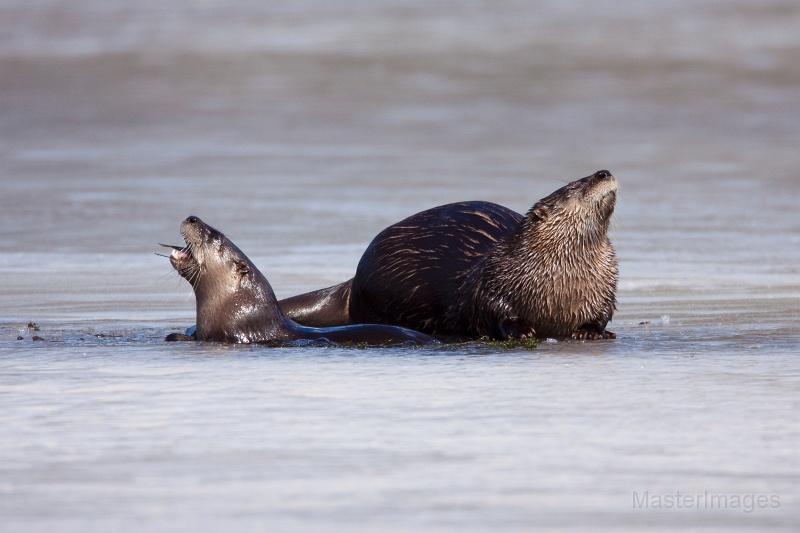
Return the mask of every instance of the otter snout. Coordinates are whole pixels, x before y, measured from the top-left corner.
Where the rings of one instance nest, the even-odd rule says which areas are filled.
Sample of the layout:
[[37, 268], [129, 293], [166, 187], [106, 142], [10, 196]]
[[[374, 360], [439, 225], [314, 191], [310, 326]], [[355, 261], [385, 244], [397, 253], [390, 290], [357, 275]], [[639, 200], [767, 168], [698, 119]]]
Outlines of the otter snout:
[[181, 230], [182, 232], [192, 226], [203, 224], [199, 217], [193, 215], [189, 215], [181, 224]]
[[589, 197], [598, 200], [610, 193], [616, 192], [618, 188], [618, 184], [616, 179], [610, 171], [606, 170], [601, 170], [586, 178], [588, 189], [587, 193]]
[[208, 226], [197, 216], [191, 215], [182, 222], [180, 228], [180, 232], [188, 244], [198, 245], [202, 242], [207, 231]]
[[605, 187], [609, 188], [613, 187], [615, 190], [617, 185], [617, 180], [610, 171], [606, 170], [601, 170], [594, 173], [590, 178], [590, 183], [595, 186], [601, 184]]
[[596, 172], [595, 172], [593, 176], [593, 178], [597, 180], [610, 179], [614, 179], [614, 177], [610, 171], [606, 170], [600, 170]]
[[181, 224], [180, 231], [187, 245], [188, 251], [199, 263], [203, 263], [207, 255], [206, 253], [207, 249], [211, 249], [218, 250], [225, 240], [225, 236], [220, 232], [207, 224], [198, 217], [193, 215], [186, 218]]

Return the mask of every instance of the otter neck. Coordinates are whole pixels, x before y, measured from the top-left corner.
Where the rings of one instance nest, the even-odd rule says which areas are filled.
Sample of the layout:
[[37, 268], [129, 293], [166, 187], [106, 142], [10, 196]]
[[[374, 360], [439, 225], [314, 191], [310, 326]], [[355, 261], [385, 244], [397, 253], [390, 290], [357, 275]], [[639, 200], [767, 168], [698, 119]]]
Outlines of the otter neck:
[[202, 276], [195, 289], [197, 304], [197, 336], [200, 340], [247, 343], [283, 340], [292, 336], [294, 323], [282, 312], [270, 285], [260, 272], [256, 272], [252, 283], [237, 288], [223, 283], [212, 283], [214, 276]]
[[550, 223], [533, 219], [528, 215], [521, 225], [519, 231], [499, 243], [489, 256], [487, 264], [503, 264], [512, 266], [516, 273], [524, 278], [540, 272], [550, 273], [554, 276], [561, 272], [567, 272], [584, 267], [586, 262], [596, 259], [608, 251], [610, 244], [607, 234], [607, 223], [598, 223], [595, 227], [587, 228], [584, 220], [574, 223]]

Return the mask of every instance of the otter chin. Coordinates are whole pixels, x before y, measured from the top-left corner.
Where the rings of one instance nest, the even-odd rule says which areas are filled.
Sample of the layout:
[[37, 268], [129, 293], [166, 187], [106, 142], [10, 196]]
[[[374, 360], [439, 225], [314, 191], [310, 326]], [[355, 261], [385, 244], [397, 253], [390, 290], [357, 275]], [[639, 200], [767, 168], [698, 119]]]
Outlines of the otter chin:
[[338, 285], [280, 301], [286, 314], [307, 325], [328, 325], [367, 321], [399, 325], [444, 338], [543, 338], [608, 339], [616, 336], [605, 329], [615, 310], [618, 269], [616, 254], [607, 234], [616, 203], [618, 187], [617, 179], [605, 169], [565, 185], [534, 204], [525, 216], [491, 202], [472, 201], [443, 205], [416, 214], [381, 231], [368, 246], [359, 263], [354, 278]]
[[363, 324], [325, 328], [306, 327], [296, 323], [282, 312], [270, 285], [264, 276], [241, 250], [222, 233], [193, 215], [182, 222], [180, 230], [187, 246], [169, 246], [172, 250], [169, 259], [173, 267], [192, 286], [196, 299], [197, 321], [193, 336], [171, 334], [166, 340], [195, 340], [231, 343], [280, 343], [301, 340], [320, 340], [343, 344], [387, 345], [408, 343], [423, 344], [436, 342], [427, 335], [401, 327], [378, 324]]

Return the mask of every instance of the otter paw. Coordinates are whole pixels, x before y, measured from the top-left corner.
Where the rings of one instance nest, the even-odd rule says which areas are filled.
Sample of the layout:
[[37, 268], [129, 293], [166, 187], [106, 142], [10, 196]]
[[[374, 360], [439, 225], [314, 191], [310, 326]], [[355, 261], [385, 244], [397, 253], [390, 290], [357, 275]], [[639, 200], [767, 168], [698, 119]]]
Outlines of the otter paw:
[[587, 336], [591, 333], [585, 330], [577, 330], [570, 335], [571, 339], [576, 340], [587, 340]]
[[508, 339], [525, 340], [536, 338], [536, 333], [533, 327], [528, 324], [524, 321], [515, 316], [505, 319], [501, 325], [501, 338], [508, 340]]
[[598, 330], [591, 328], [582, 328], [572, 333], [571, 338], [574, 340], [597, 340], [614, 339], [616, 338], [616, 334], [610, 331], [604, 330]]
[[537, 337], [535, 332], [531, 327], [530, 329], [514, 331], [507, 335], [506, 339], [521, 340], [530, 340], [538, 338]]

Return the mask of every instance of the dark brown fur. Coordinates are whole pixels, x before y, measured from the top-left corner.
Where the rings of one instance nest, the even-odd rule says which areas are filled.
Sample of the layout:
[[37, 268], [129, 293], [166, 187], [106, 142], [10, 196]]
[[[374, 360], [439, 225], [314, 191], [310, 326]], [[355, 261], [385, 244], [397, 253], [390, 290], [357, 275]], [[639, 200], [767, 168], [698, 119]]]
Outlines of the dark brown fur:
[[609, 338], [614, 336], [604, 328], [613, 316], [618, 273], [616, 255], [606, 233], [616, 200], [616, 181], [608, 171], [602, 171], [575, 181], [537, 202], [524, 217], [502, 206], [485, 202], [464, 202], [437, 207], [412, 216], [382, 231], [367, 248], [351, 281], [279, 302], [287, 314], [312, 325], [318, 319], [326, 324], [357, 322], [376, 322], [400, 325], [438, 336], [497, 339], [535, 337]]

